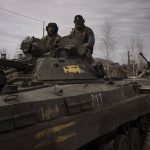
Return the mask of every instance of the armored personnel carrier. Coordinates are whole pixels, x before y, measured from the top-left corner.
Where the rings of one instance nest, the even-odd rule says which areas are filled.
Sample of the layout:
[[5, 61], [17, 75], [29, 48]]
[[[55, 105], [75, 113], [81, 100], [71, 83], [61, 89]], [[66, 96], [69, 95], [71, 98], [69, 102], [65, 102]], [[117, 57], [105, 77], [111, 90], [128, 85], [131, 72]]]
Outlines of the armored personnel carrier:
[[[65, 36], [60, 41], [60, 46], [52, 51], [53, 56], [41, 48], [37, 48], [37, 44], [32, 45], [26, 44], [22, 45], [26, 55], [32, 59], [27, 59], [19, 61], [5, 60], [1, 59], [0, 64], [2, 68], [0, 73], [2, 81], [1, 80], [0, 105], [0, 150], [83, 150], [141, 150], [149, 128], [150, 112], [150, 95], [142, 93], [139, 88], [139, 85], [123, 81], [110, 82], [103, 79], [104, 75], [104, 71], [102, 66], [100, 63], [94, 64], [89, 64], [84, 57], [86, 50], [82, 45], [82, 40], [74, 36]], [[11, 68], [15, 69], [12, 80], [5, 76], [5, 72]]]

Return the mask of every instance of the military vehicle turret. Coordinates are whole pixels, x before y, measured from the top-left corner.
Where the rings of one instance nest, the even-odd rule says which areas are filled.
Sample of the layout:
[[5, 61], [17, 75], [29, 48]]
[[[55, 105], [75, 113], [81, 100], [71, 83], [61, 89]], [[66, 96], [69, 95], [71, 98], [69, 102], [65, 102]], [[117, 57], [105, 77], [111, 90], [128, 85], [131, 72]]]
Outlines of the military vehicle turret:
[[38, 42], [34, 42], [34, 46], [27, 42], [23, 43], [26, 59], [20, 61], [0, 60], [0, 66], [7, 69], [1, 73], [2, 77], [5, 78], [5, 73], [10, 67], [15, 69], [20, 72], [10, 82], [6, 81], [1, 85], [0, 102], [0, 149], [3, 150], [82, 150], [141, 150], [149, 128], [150, 114], [150, 95], [141, 93], [139, 87], [140, 85], [124, 81], [105, 81], [103, 78], [105, 74], [101, 63], [94, 64], [89, 64], [84, 57], [86, 50], [84, 46], [82, 46], [82, 40], [74, 36], [66, 36], [61, 39], [58, 48], [55, 48], [50, 51], [38, 47]]

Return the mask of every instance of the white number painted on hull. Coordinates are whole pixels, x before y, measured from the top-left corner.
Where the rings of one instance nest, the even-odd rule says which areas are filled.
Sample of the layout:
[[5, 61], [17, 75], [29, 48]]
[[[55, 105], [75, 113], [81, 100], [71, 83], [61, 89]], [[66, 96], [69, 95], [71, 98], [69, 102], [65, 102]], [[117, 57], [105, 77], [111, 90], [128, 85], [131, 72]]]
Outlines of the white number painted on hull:
[[103, 101], [101, 93], [95, 93], [97, 94], [92, 94], [90, 95], [93, 101], [93, 106], [95, 107], [99, 107], [103, 105]]

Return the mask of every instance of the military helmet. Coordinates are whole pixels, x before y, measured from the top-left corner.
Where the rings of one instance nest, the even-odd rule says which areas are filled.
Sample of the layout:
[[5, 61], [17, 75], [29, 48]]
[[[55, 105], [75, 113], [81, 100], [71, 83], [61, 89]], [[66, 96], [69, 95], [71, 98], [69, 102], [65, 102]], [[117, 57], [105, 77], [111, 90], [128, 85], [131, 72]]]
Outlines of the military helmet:
[[47, 32], [49, 27], [53, 27], [56, 33], [58, 32], [58, 27], [56, 23], [50, 22], [52, 23], [48, 23], [48, 25], [46, 26], [46, 30]]
[[76, 15], [74, 18], [74, 23], [79, 22], [85, 23], [85, 22], [84, 18], [80, 15]]

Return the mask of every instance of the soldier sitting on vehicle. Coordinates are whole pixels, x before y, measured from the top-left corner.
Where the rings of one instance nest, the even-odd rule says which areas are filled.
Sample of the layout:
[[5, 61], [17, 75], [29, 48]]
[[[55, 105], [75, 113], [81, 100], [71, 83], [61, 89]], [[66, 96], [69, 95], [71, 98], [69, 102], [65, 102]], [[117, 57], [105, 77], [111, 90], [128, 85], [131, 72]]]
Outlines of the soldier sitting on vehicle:
[[83, 45], [86, 49], [84, 56], [85, 59], [90, 63], [92, 63], [93, 59], [92, 60], [93, 49], [95, 41], [94, 32], [89, 27], [85, 26], [84, 22], [85, 24], [85, 22], [84, 18], [80, 15], [76, 15], [74, 19], [75, 27], [72, 31], [71, 34], [74, 35], [81, 37], [83, 40], [84, 45]]
[[23, 51], [23, 52], [26, 56], [26, 58], [29, 58], [29, 56], [33, 56], [38, 58], [39, 56], [47, 54], [47, 52], [50, 52], [50, 55], [52, 58], [55, 54], [55, 48], [57, 48], [58, 47], [60, 38], [61, 38], [58, 34], [58, 27], [56, 23], [48, 23], [48, 25], [46, 27], [47, 35], [41, 39], [40, 39], [33, 37], [26, 37], [25, 40], [23, 40], [21, 44], [21, 48]]
[[42, 41], [48, 51], [50, 51], [54, 48], [57, 48], [59, 43], [59, 41], [61, 37], [62, 36], [58, 35], [58, 27], [56, 23], [48, 23], [48, 25], [46, 27], [47, 35], [46, 36], [42, 38]]

